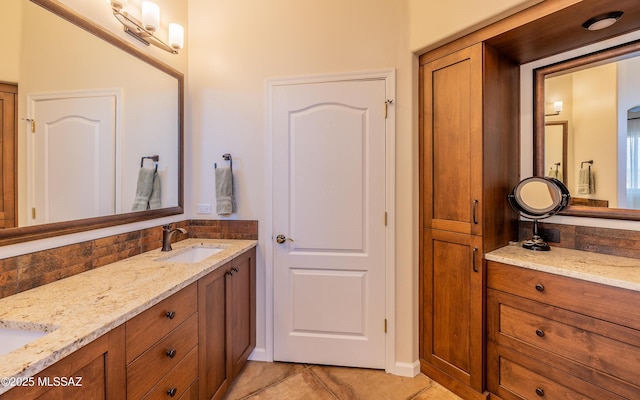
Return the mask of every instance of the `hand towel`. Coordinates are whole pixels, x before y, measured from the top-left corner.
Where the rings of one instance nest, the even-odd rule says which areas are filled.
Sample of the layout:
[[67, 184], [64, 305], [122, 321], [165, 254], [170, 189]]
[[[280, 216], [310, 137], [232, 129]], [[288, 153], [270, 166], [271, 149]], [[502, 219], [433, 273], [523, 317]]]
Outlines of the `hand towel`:
[[593, 173], [591, 172], [591, 168], [581, 168], [579, 172], [578, 183], [578, 194], [591, 194], [595, 193], [595, 181]]
[[153, 190], [154, 178], [156, 173], [155, 169], [144, 168], [140, 168], [138, 177], [136, 190], [136, 194], [131, 210], [134, 211], [138, 211], [147, 210], [149, 205], [149, 199]]
[[156, 171], [154, 174], [152, 189], [149, 199], [149, 209], [158, 209], [162, 208], [161, 195], [161, 180], [160, 176]]
[[215, 175], [216, 183], [215, 181], [216, 197], [216, 211], [218, 215], [227, 216], [236, 211], [233, 186], [233, 178], [232, 169], [227, 167], [215, 168]]

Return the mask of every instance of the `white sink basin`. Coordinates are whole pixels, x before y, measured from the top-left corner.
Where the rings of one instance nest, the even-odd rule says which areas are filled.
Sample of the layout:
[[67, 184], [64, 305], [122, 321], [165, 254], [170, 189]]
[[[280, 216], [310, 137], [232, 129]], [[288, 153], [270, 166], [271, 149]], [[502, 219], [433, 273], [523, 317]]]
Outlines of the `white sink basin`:
[[0, 357], [13, 351], [47, 334], [47, 332], [7, 328], [0, 328]]
[[197, 263], [213, 255], [225, 250], [224, 247], [201, 245], [196, 245], [184, 249], [171, 251], [173, 254], [157, 258], [156, 261], [176, 263]]

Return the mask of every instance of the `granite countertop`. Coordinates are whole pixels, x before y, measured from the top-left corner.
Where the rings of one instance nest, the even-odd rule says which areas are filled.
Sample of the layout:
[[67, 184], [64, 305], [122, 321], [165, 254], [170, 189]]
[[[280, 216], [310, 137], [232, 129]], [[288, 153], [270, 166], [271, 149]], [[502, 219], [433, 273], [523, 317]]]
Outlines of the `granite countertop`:
[[640, 259], [622, 257], [576, 250], [552, 247], [550, 251], [533, 251], [522, 248], [519, 243], [509, 245], [485, 254], [485, 258], [488, 260], [579, 279], [636, 291], [640, 291]]
[[[204, 276], [232, 259], [256, 246], [258, 241], [250, 240], [188, 239], [173, 244], [173, 253], [163, 253], [158, 249], [1, 299], [0, 304], [0, 328], [36, 330], [51, 332], [25, 346], [0, 357], [0, 378], [20, 378], [33, 376], [42, 370]], [[196, 263], [183, 263], [161, 262], [154, 260], [179, 253], [181, 249], [202, 243], [209, 246], [222, 247], [226, 249]], [[0, 384], [0, 395], [11, 388]]]

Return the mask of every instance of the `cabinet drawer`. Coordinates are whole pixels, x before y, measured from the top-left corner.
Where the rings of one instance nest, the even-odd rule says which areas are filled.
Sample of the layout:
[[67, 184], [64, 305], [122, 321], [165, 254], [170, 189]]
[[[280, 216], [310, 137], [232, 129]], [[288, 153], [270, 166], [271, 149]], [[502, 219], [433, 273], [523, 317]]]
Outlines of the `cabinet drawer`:
[[614, 323], [640, 330], [640, 314], [635, 309], [640, 302], [640, 292], [633, 291], [533, 270], [487, 261], [487, 283], [488, 287], [583, 314]]
[[151, 391], [144, 396], [143, 400], [165, 400], [171, 398], [181, 399], [185, 394], [189, 393], [185, 399], [192, 399], [197, 392], [197, 388], [196, 379], [198, 375], [198, 352], [197, 347], [194, 347], [179, 364], [168, 373], [158, 384], [153, 387]]
[[610, 338], [594, 332], [537, 315], [503, 304], [500, 308], [500, 334], [508, 336], [546, 351], [551, 352], [589, 367], [625, 380], [636, 385], [640, 385], [640, 378], [637, 369], [633, 367], [640, 359], [640, 348]]
[[581, 394], [554, 381], [530, 370], [505, 358], [500, 359], [499, 379], [501, 387], [506, 390], [515, 394], [520, 398], [529, 400], [545, 398], [552, 399], [585, 399], [585, 395]]
[[126, 322], [126, 360], [128, 364], [159, 340], [195, 313], [197, 309], [197, 287], [195, 283], [162, 301], [139, 315]]
[[167, 372], [181, 362], [181, 360], [198, 344], [198, 335], [197, 314], [195, 314], [164, 338], [162, 339], [127, 366], [127, 388], [128, 398], [139, 398], [161, 379]]

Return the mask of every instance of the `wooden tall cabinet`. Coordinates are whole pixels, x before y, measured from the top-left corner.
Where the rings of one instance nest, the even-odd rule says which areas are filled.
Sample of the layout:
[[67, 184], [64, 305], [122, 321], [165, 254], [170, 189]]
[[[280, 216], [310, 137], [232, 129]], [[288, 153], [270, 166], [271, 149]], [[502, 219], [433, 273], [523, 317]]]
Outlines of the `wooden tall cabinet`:
[[0, 82], [0, 229], [5, 228], [17, 227], [16, 195], [17, 197], [16, 180], [17, 170], [16, 166], [17, 160], [17, 129], [16, 125], [17, 117], [17, 86]]
[[518, 238], [516, 215], [510, 211], [505, 197], [518, 181], [519, 169], [519, 110], [518, 106], [519, 65], [512, 62], [484, 43], [479, 43], [449, 55], [431, 60], [428, 53], [420, 58], [420, 217], [422, 221], [420, 263], [420, 350], [421, 371], [465, 398], [486, 398], [484, 365], [485, 287], [486, 275], [483, 254]]

